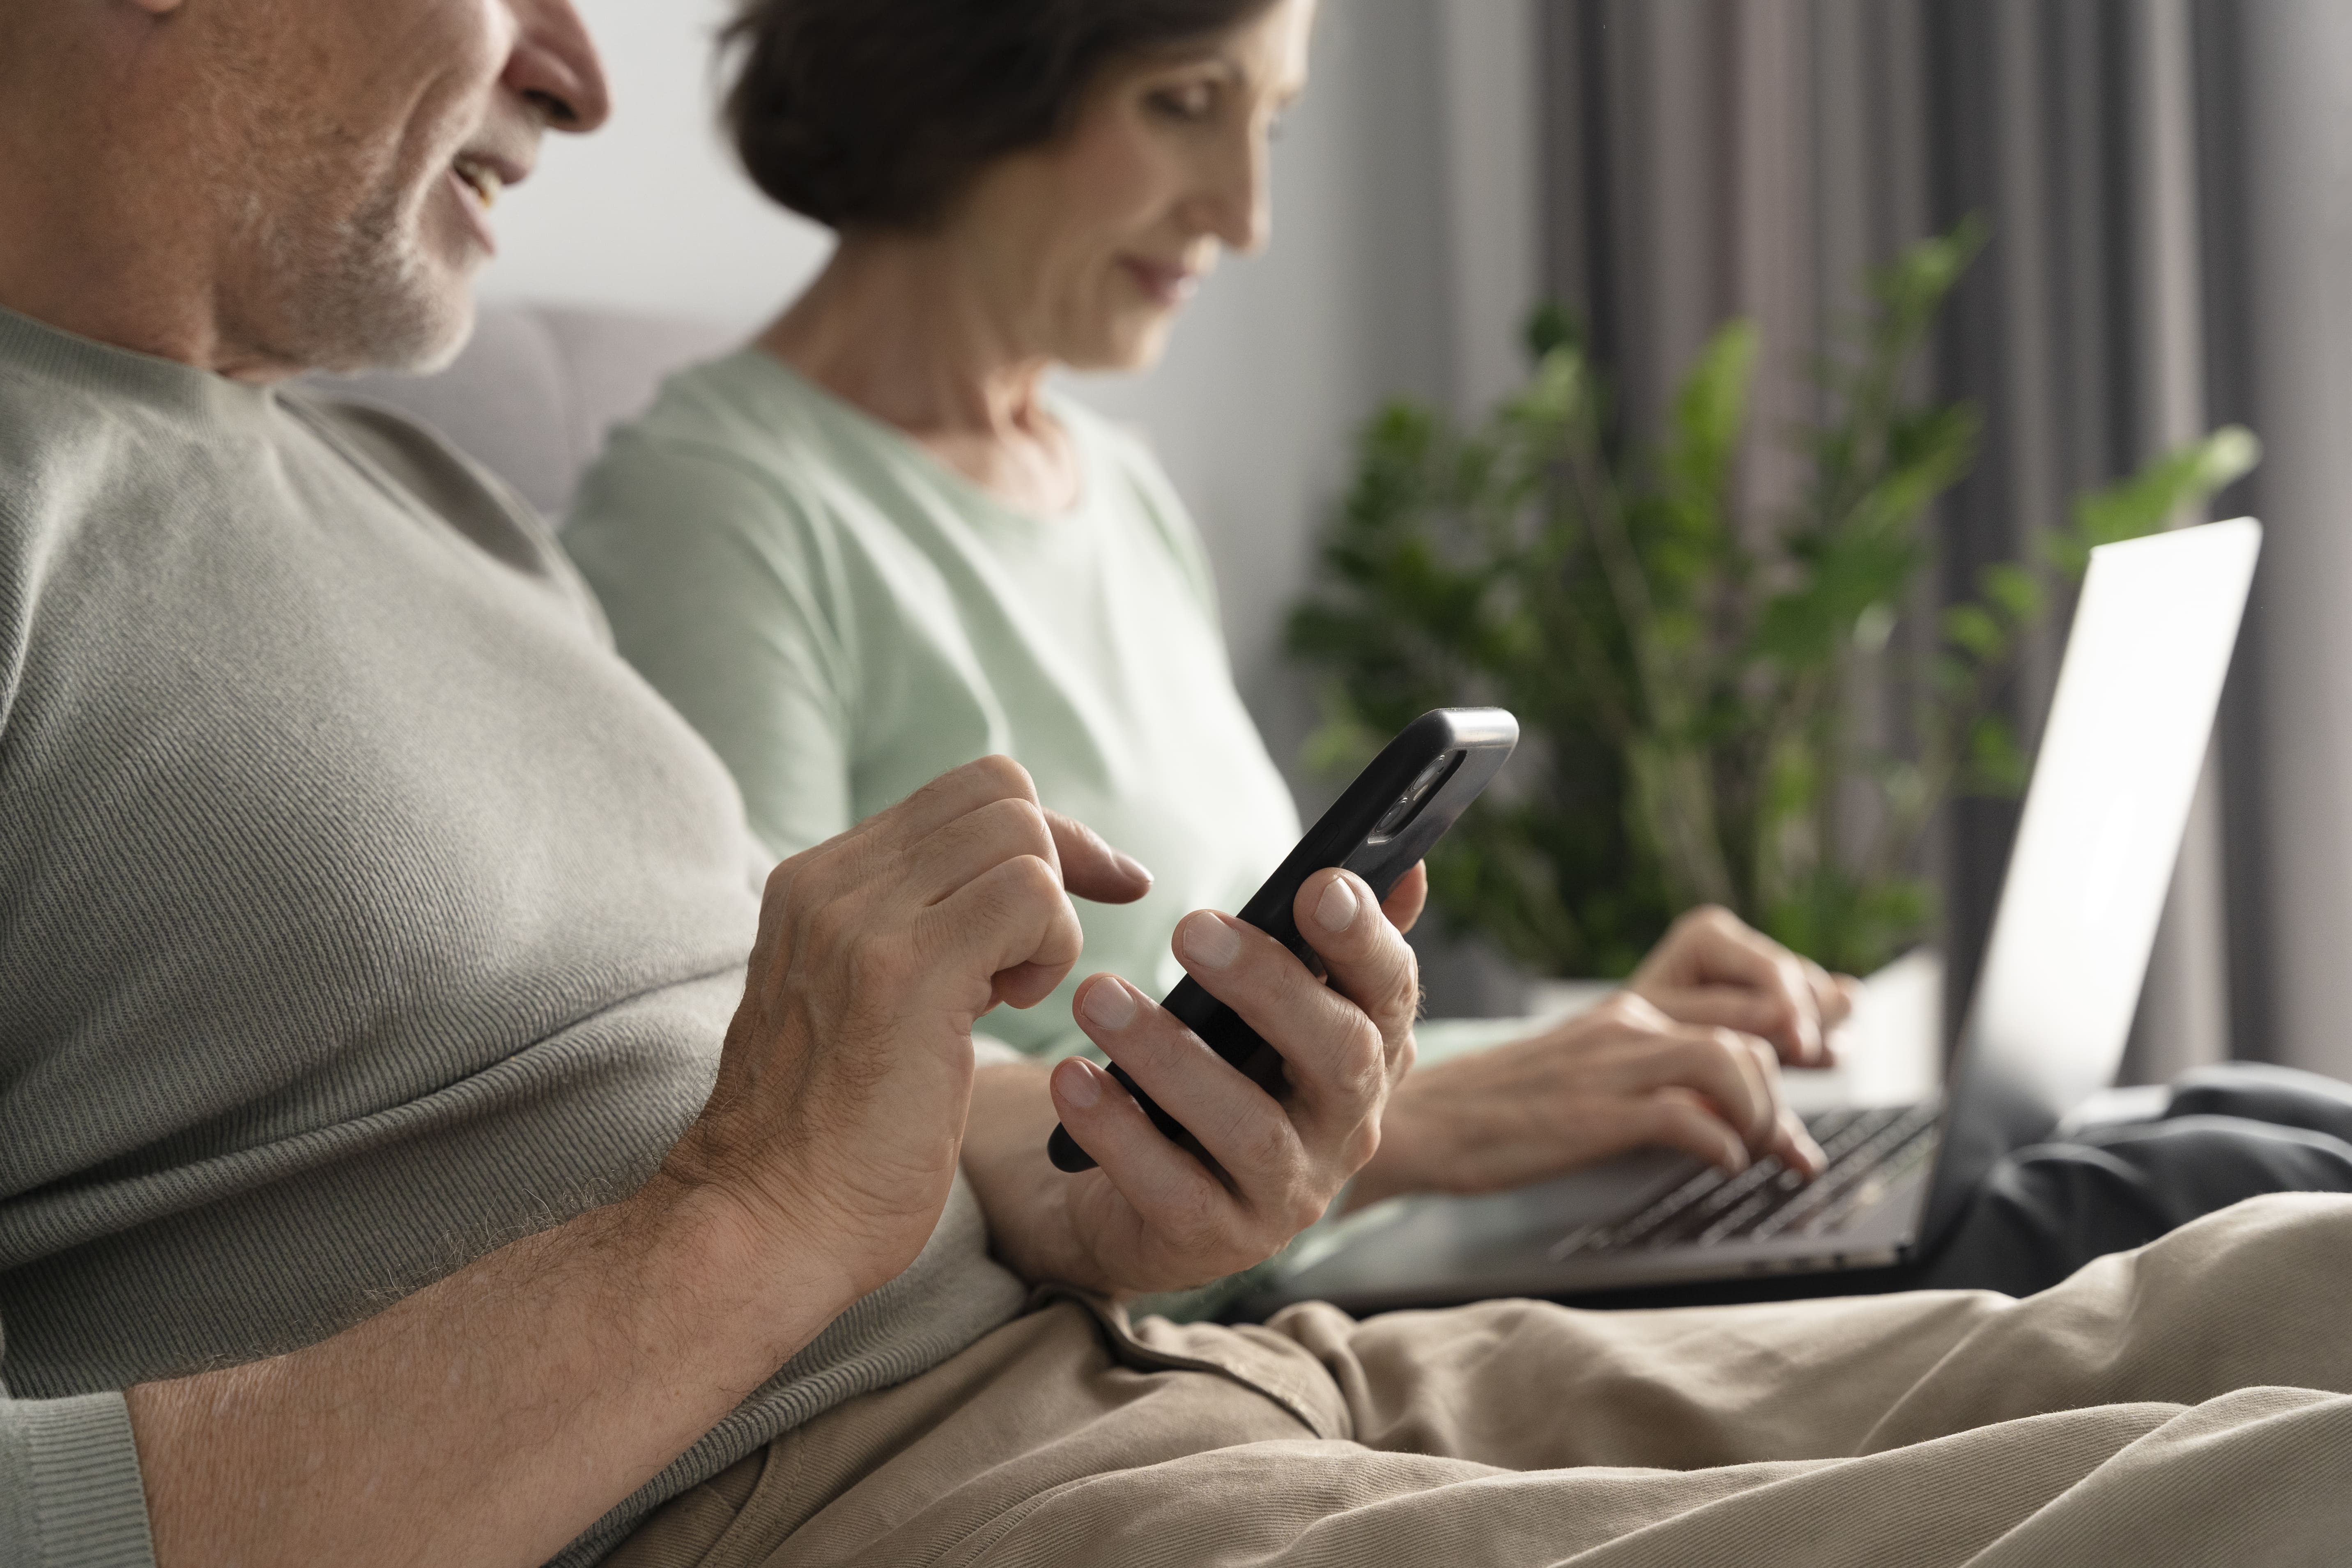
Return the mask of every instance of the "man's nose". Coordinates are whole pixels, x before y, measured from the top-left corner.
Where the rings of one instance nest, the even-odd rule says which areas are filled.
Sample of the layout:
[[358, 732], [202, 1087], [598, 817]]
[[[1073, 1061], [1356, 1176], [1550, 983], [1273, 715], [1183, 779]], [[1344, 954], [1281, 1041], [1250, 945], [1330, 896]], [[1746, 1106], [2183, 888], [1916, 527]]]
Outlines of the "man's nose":
[[502, 78], [505, 85], [534, 107], [551, 129], [574, 133], [594, 131], [609, 118], [611, 107], [608, 87], [595, 46], [571, 0], [509, 0], [518, 24], [516, 43]]

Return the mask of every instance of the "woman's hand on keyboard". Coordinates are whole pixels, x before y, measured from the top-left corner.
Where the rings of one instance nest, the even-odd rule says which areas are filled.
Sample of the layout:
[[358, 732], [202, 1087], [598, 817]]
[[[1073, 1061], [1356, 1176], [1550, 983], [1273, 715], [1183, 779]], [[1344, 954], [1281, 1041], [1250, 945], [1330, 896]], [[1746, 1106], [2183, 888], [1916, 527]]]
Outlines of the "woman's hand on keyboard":
[[1642, 1146], [1664, 1143], [1734, 1172], [1772, 1155], [1810, 1178], [1824, 1165], [1820, 1149], [1781, 1099], [1775, 1052], [1764, 1040], [1729, 1028], [1676, 1022], [1630, 989], [1532, 1037], [1416, 1070], [1395, 1088], [1383, 1120], [1380, 1149], [1359, 1178], [1350, 1201], [1355, 1206], [1411, 1191], [1486, 1192], [1524, 1184]]
[[1851, 1014], [1859, 985], [1851, 976], [1834, 975], [1749, 927], [1725, 908], [1706, 905], [1682, 915], [1635, 972], [1627, 987], [1680, 1023], [1732, 1028], [1771, 1043], [1782, 1065], [1821, 1068], [1833, 1064], [1829, 1033]]

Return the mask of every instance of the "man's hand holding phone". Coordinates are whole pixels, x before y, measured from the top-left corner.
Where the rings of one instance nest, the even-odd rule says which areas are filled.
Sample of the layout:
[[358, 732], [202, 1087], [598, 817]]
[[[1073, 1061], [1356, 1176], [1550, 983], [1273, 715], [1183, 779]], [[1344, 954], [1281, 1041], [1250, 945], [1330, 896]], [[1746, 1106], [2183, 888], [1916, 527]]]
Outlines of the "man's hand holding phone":
[[[1282, 1052], [1288, 1085], [1280, 1100], [1244, 1076], [1153, 1001], [1113, 975], [1095, 975], [1077, 993], [1075, 1015], [1089, 1037], [1192, 1134], [1215, 1168], [1164, 1135], [1124, 1089], [1093, 1063], [1072, 1058], [1050, 1070], [1051, 1105], [1034, 1093], [1045, 1069], [1022, 1065], [982, 1072], [964, 1158], [1006, 1262], [1024, 1275], [1120, 1294], [1195, 1286], [1264, 1260], [1317, 1218], [1378, 1147], [1389, 1091], [1411, 1067], [1419, 994], [1416, 962], [1399, 928], [1417, 914], [1425, 884], [1417, 871], [1397, 884], [1384, 912], [1361, 878], [1339, 868], [1308, 877], [1293, 902], [1298, 930], [1328, 976], [1328, 983], [1266, 932], [1227, 915], [1199, 910], [1179, 925], [1172, 949], [1190, 974]], [[1099, 1167], [1074, 1176], [1054, 1171], [1042, 1158], [1042, 1135], [1056, 1114]]]

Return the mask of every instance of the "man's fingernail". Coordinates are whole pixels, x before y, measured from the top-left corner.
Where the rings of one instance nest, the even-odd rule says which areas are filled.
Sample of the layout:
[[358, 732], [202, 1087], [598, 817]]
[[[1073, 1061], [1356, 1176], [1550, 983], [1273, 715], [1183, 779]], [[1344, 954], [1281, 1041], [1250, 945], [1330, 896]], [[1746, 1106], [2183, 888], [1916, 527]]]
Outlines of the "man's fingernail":
[[1135, 1000], [1127, 988], [1116, 980], [1105, 978], [1090, 987], [1084, 1001], [1084, 1010], [1088, 1020], [1098, 1027], [1113, 1030], [1124, 1028], [1133, 1020], [1137, 1011]]
[[1223, 969], [1232, 964], [1241, 954], [1242, 942], [1239, 934], [1213, 914], [1203, 912], [1189, 917], [1182, 928], [1182, 943], [1185, 956], [1203, 968]]
[[1318, 922], [1328, 931], [1334, 933], [1344, 931], [1352, 924], [1359, 911], [1360, 901], [1345, 876], [1335, 876], [1327, 886], [1327, 889], [1318, 901], [1316, 914]]
[[1113, 850], [1112, 854], [1115, 865], [1123, 874], [1148, 886], [1153, 882], [1152, 873], [1139, 861], [1122, 852]]
[[1100, 1086], [1095, 1072], [1087, 1062], [1072, 1058], [1055, 1069], [1054, 1077], [1062, 1097], [1071, 1104], [1082, 1108], [1091, 1108], [1100, 1100]]

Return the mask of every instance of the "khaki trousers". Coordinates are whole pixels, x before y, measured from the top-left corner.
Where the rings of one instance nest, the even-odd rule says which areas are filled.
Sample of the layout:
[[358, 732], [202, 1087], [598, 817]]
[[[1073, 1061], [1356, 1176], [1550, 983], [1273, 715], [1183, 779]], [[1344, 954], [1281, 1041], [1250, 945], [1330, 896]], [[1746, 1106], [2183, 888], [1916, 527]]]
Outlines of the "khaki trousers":
[[842, 1406], [664, 1508], [607, 1560], [615, 1568], [748, 1568], [754, 1564], [1218, 1565], [1496, 1564], [2336, 1564], [2352, 1557], [2352, 1197], [2289, 1194], [2244, 1202], [2021, 1301], [1986, 1292], [1942, 1292], [1668, 1311], [1589, 1312], [1518, 1300], [1356, 1321], [1320, 1304], [1295, 1308], [1263, 1328], [1138, 1326], [1066, 1300], [1024, 1316], [922, 1377]]

